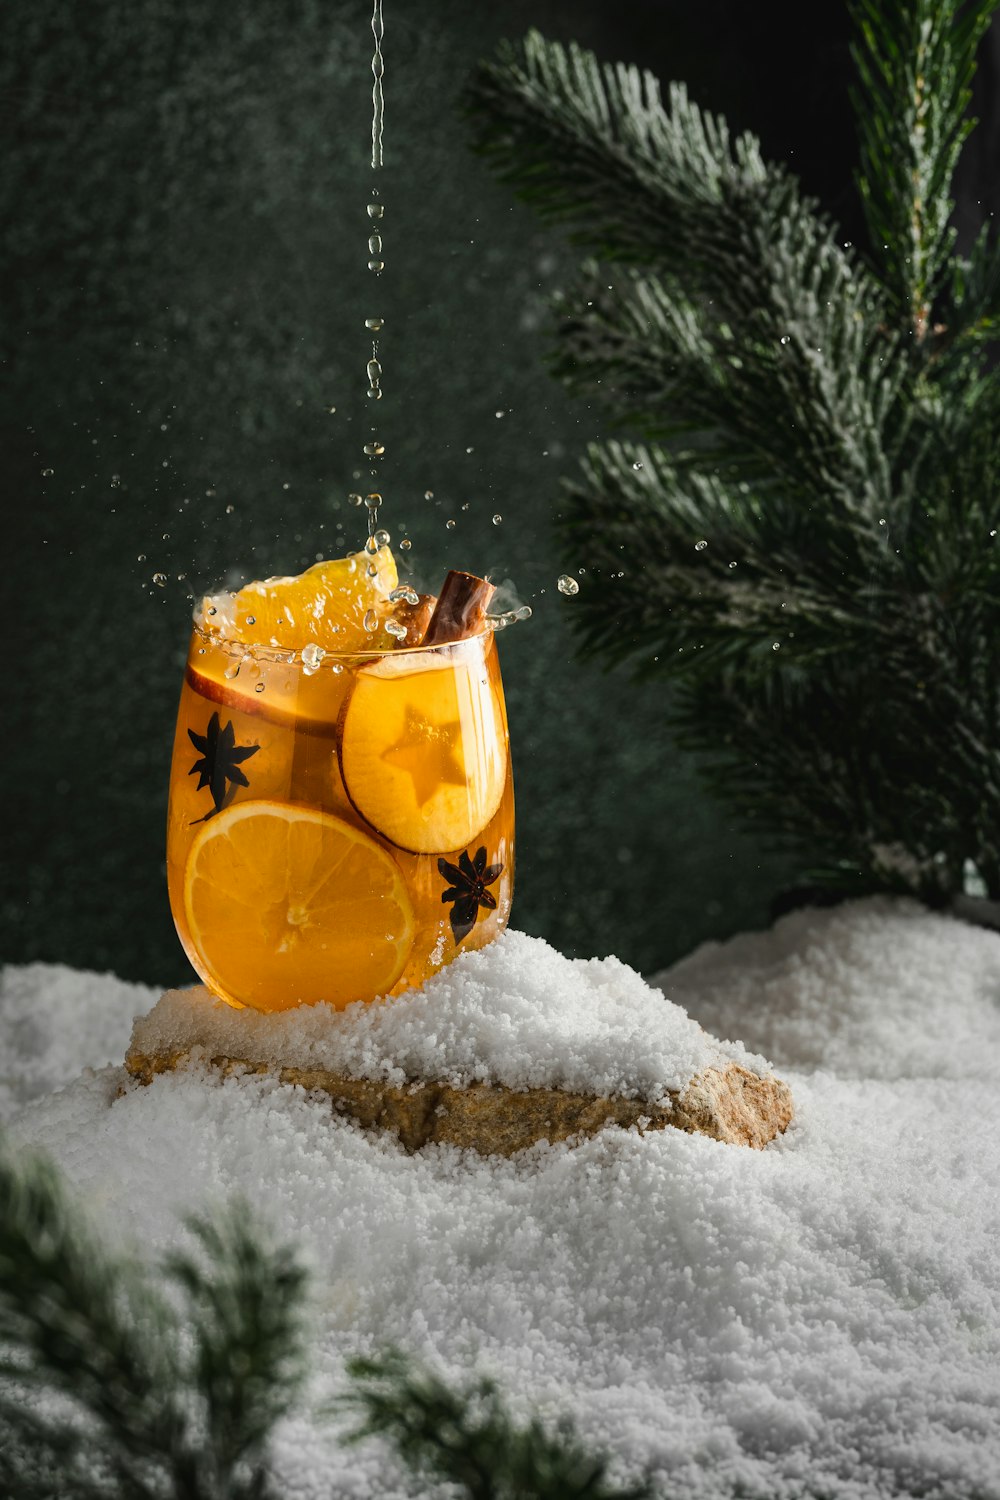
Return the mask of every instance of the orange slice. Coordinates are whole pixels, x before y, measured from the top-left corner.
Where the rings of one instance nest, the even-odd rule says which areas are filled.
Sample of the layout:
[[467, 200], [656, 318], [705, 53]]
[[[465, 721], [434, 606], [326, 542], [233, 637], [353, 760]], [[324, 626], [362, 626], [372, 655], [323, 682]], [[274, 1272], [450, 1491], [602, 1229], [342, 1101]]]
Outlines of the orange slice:
[[[384, 630], [384, 620], [393, 613], [388, 595], [398, 582], [396, 563], [387, 545], [370, 556], [363, 551], [341, 558], [319, 562], [296, 577], [273, 577], [245, 585], [239, 592], [207, 597], [202, 605], [202, 622], [208, 630], [251, 644], [299, 650], [315, 644], [327, 651], [393, 650], [397, 641]], [[371, 610], [376, 620], [371, 629], [364, 623], [367, 615], [371, 626]]]
[[446, 853], [465, 846], [491, 821], [502, 799], [507, 773], [507, 741], [502, 707], [481, 661], [463, 662], [429, 653], [413, 658], [389, 658], [359, 673], [344, 712], [340, 746], [341, 772], [350, 799], [363, 818], [393, 844], [416, 853]]
[[268, 1012], [324, 1001], [338, 1008], [387, 993], [402, 974], [415, 936], [414, 914], [403, 878], [393, 858], [369, 837], [337, 817], [306, 807], [275, 801], [236, 802], [203, 825], [189, 852], [184, 877], [184, 904], [191, 939], [210, 985], [225, 997]]

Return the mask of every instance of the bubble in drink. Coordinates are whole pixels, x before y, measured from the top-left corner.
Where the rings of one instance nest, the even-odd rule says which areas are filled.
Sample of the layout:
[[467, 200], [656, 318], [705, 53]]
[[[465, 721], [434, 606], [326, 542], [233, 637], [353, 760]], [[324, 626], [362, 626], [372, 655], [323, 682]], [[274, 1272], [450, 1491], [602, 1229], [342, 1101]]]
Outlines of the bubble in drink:
[[383, 320], [378, 317], [373, 317], [365, 320], [365, 327], [370, 330], [376, 332], [380, 331], [383, 326]]
[[315, 643], [309, 643], [302, 649], [301, 658], [305, 675], [312, 676], [319, 668], [326, 653], [324, 649]]
[[571, 596], [578, 594], [579, 590], [579, 585], [576, 579], [567, 574], [563, 574], [558, 578], [557, 583], [558, 590], [564, 595]]

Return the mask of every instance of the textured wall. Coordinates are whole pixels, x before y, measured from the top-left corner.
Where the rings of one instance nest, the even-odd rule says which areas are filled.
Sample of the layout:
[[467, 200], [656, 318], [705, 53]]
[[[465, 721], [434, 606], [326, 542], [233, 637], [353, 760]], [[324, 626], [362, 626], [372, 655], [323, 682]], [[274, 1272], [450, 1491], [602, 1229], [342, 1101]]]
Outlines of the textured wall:
[[[736, 5], [544, 4], [386, 0], [385, 275], [377, 285], [366, 269], [370, 39], [367, 5], [297, 0], [86, 0], [9, 0], [0, 48], [0, 101], [9, 136], [0, 177], [5, 334], [4, 446], [8, 585], [1, 958], [60, 960], [157, 982], [185, 974], [166, 906], [162, 847], [169, 748], [187, 631], [184, 573], [195, 588], [299, 567], [361, 542], [358, 513], [345, 504], [366, 432], [364, 316], [384, 316], [384, 521], [395, 536], [409, 532], [417, 580], [431, 586], [450, 564], [507, 577], [535, 617], [502, 638], [519, 804], [518, 925], [578, 954], [611, 952], [652, 969], [703, 939], [759, 922], [787, 873], [699, 792], [693, 765], [670, 745], [662, 688], [606, 675], [573, 653], [572, 602], [555, 591], [557, 574], [588, 559], [556, 554], [549, 525], [577, 451], [600, 432], [597, 416], [565, 397], [544, 372], [546, 299], [566, 280], [574, 258], [469, 157], [454, 100], [477, 57], [530, 24], [689, 80], [695, 97], [765, 131], [765, 145], [783, 155], [801, 138], [812, 183], [838, 212], [849, 158], [842, 39], [803, 32], [803, 71], [783, 74], [766, 13], [758, 23]], [[808, 145], [834, 126], [845, 144], [826, 158]]]

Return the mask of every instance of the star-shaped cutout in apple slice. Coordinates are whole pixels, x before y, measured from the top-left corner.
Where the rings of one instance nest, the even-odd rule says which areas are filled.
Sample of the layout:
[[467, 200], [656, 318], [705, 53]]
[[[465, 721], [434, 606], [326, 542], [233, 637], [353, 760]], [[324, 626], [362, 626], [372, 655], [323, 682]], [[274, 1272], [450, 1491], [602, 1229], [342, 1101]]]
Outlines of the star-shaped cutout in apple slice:
[[461, 722], [435, 723], [408, 704], [405, 711], [405, 723], [401, 737], [383, 753], [383, 759], [387, 764], [403, 770], [411, 776], [417, 805], [422, 808], [441, 784], [466, 785], [467, 773], [459, 747], [461, 740]]

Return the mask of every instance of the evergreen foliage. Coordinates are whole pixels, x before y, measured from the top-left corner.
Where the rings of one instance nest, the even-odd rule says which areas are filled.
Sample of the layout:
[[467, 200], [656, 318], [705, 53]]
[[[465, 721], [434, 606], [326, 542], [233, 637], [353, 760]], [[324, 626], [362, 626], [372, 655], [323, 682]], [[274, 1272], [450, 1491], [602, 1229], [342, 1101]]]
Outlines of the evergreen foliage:
[[834, 227], [782, 166], [765, 162], [753, 135], [732, 138], [724, 120], [701, 111], [675, 83], [664, 103], [654, 77], [530, 35], [478, 70], [468, 98], [477, 147], [503, 178], [598, 260], [588, 260], [563, 303], [553, 369], [570, 388], [600, 405], [621, 436], [589, 447], [559, 522], [568, 558], [588, 571], [574, 608], [585, 650], [671, 682], [679, 740], [703, 754], [710, 783], [778, 842], [820, 862], [812, 877], [855, 891], [892, 888], [944, 903], [975, 873], [990, 896], [1000, 897], [1000, 581], [999, 384], [988, 360], [1000, 313], [1000, 253], [985, 226], [968, 257], [958, 256], [949, 222], [951, 177], [971, 122], [966, 114], [977, 48], [998, 0], [856, 0], [860, 188], [873, 245], [869, 257], [837, 241]]
[[[275, 1426], [300, 1398], [306, 1370], [306, 1275], [290, 1250], [264, 1241], [243, 1206], [217, 1220], [201, 1217], [189, 1221], [196, 1249], [167, 1259], [162, 1285], [132, 1262], [109, 1253], [66, 1197], [57, 1173], [42, 1159], [18, 1163], [0, 1147], [0, 1494], [13, 1500], [269, 1500], [277, 1495], [268, 1465], [268, 1443]], [[467, 1393], [457, 1393], [395, 1352], [348, 1364], [355, 1385], [338, 1403], [364, 1415], [352, 1438], [383, 1436], [412, 1470], [480, 1500], [647, 1500], [647, 1487], [615, 1488], [606, 1478], [607, 1464], [584, 1451], [568, 1423], [550, 1435], [537, 1419], [522, 1427], [513, 1422], [492, 1382], [481, 1381]]]

